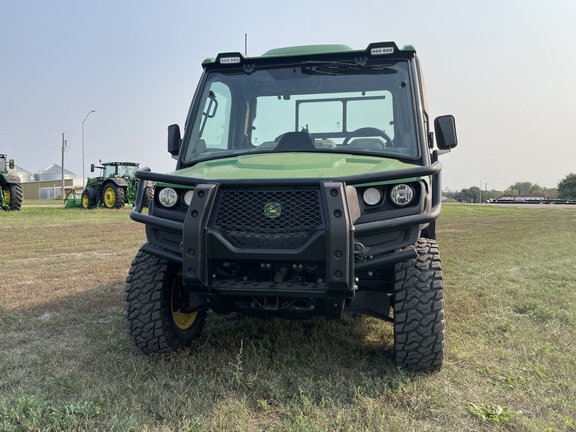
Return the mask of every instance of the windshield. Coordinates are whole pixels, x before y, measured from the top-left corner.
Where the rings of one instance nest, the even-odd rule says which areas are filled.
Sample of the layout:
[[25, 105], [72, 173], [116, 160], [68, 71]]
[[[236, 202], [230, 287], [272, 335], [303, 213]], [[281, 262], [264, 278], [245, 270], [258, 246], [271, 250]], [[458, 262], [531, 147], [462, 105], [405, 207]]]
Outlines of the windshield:
[[6, 159], [2, 158], [0, 158], [0, 173], [2, 173], [7, 172], [7, 168]]
[[191, 128], [183, 161], [191, 163], [204, 159], [240, 154], [249, 152], [314, 151], [368, 153], [382, 156], [411, 159], [419, 157], [419, 148], [416, 140], [415, 113], [409, 80], [408, 62], [400, 61], [395, 63], [358, 65], [354, 63], [304, 63], [297, 66], [253, 69], [209, 72], [196, 113], [192, 113]]
[[117, 176], [134, 178], [134, 174], [138, 167], [131, 165], [117, 165], [105, 165], [104, 178], [112, 177]]

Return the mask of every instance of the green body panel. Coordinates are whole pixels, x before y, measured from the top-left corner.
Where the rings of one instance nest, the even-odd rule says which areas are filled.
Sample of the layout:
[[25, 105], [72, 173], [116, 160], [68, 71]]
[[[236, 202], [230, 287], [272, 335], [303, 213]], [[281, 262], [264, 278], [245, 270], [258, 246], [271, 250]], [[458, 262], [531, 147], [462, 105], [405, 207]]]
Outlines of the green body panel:
[[336, 44], [327, 44], [323, 45], [311, 45], [286, 47], [269, 50], [262, 55], [262, 57], [268, 57], [275, 56], [282, 57], [296, 55], [302, 55], [321, 54], [337, 52], [341, 52], [352, 51], [352, 48], [346, 45]]
[[400, 170], [418, 166], [405, 163], [394, 159], [366, 156], [332, 153], [270, 153], [255, 155], [248, 155], [197, 163], [192, 167], [173, 172], [172, 174], [182, 176], [200, 178], [208, 180], [229, 179], [255, 179], [318, 178], [330, 178]]

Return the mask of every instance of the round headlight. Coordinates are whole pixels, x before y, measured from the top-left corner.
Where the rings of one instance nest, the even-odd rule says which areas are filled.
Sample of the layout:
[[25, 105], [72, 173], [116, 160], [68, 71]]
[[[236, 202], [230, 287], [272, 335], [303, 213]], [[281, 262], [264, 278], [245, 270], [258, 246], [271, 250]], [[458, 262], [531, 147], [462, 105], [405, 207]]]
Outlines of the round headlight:
[[163, 188], [159, 193], [158, 197], [160, 204], [164, 206], [169, 208], [175, 206], [178, 200], [178, 195], [174, 189], [170, 188]]
[[184, 194], [183, 199], [183, 200], [186, 206], [189, 206], [191, 202], [194, 192], [193, 190], [189, 190]]
[[362, 196], [364, 201], [367, 205], [373, 206], [379, 203], [381, 203], [380, 202], [382, 198], [382, 194], [380, 190], [372, 187], [365, 190]]
[[415, 196], [414, 189], [410, 185], [404, 184], [398, 184], [392, 188], [391, 192], [390, 197], [394, 204], [401, 207], [405, 206], [411, 203]]

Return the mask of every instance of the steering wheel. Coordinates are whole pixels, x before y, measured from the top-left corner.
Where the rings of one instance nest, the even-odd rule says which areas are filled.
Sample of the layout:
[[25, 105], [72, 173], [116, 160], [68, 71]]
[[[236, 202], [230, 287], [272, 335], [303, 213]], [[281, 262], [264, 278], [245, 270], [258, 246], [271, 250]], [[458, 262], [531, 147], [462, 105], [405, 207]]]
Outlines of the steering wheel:
[[349, 145], [350, 140], [355, 137], [362, 137], [379, 136], [383, 138], [386, 142], [386, 147], [393, 147], [394, 145], [392, 140], [384, 131], [374, 127], [364, 127], [355, 130], [349, 133], [346, 137], [342, 144], [344, 146]]

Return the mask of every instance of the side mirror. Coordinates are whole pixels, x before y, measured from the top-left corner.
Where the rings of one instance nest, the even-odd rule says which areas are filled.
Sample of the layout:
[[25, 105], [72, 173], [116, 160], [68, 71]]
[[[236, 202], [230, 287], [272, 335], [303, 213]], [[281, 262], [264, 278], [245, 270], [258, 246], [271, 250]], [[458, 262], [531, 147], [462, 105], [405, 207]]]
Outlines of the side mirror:
[[9, 159], [9, 169], [13, 169], [15, 168], [15, 164], [14, 159]]
[[179, 154], [182, 140], [179, 126], [177, 124], [173, 124], [168, 127], [168, 139], [167, 148], [169, 153], [171, 154], [173, 158], [177, 158]]
[[434, 127], [437, 141], [437, 145], [440, 150], [450, 150], [456, 147], [458, 143], [455, 124], [455, 118], [451, 115], [447, 115], [438, 117], [434, 121]]
[[95, 168], [95, 165], [93, 164], [91, 164], [90, 168], [91, 172], [94, 172]]

